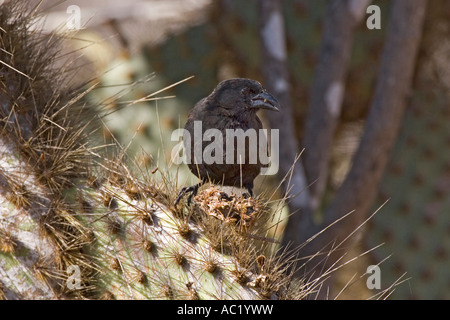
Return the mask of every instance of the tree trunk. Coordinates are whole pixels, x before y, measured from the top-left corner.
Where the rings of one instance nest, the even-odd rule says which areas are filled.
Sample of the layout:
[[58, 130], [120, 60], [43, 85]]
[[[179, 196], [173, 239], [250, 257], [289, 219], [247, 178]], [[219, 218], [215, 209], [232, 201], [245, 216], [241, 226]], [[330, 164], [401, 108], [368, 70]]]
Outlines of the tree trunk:
[[[353, 160], [352, 167], [324, 216], [324, 221], [321, 229], [331, 224], [352, 211], [355, 211], [340, 222], [331, 227], [308, 246], [300, 253], [304, 256], [315, 253], [319, 250], [329, 251], [332, 244], [334, 249], [338, 247], [349, 246], [355, 237], [348, 237], [360, 225], [367, 219], [369, 210], [377, 193], [380, 181], [399, 131], [401, 125], [411, 88], [418, 49], [420, 42], [427, 0], [397, 0], [392, 3], [391, 13], [387, 38], [383, 54], [376, 87], [364, 134]], [[302, 244], [313, 235], [315, 230], [305, 234], [292, 232], [285, 239], [285, 243], [292, 242], [297, 245]], [[325, 265], [321, 264], [318, 268], [325, 270], [336, 262], [338, 258], [342, 256], [342, 252], [335, 251], [326, 257]], [[300, 230], [305, 230], [300, 226], [292, 226]]]
[[301, 212], [302, 214], [298, 213], [292, 217], [290, 223], [300, 226], [306, 226], [311, 224], [311, 221], [300, 221], [305, 217], [310, 219], [311, 214], [303, 214], [310, 211], [310, 204], [309, 193], [302, 163], [299, 158], [300, 150], [299, 143], [296, 137], [293, 119], [292, 104], [289, 85], [289, 73], [286, 61], [287, 57], [285, 39], [283, 14], [281, 12], [281, 4], [279, 0], [263, 0], [258, 1], [259, 11], [259, 27], [260, 33], [262, 61], [261, 68], [265, 85], [269, 91], [274, 93], [281, 105], [280, 113], [271, 114], [269, 121], [272, 129], [279, 129], [279, 136], [280, 140], [279, 149], [279, 159], [280, 159], [278, 176], [284, 180], [283, 187], [285, 193], [289, 197], [288, 204], [291, 212]]
[[309, 190], [314, 211], [319, 207], [327, 181], [330, 155], [335, 129], [340, 116], [345, 89], [345, 84], [354, 36], [355, 29], [363, 17], [370, 0], [346, 0], [342, 1], [329, 1], [324, 27], [323, 38], [320, 50], [319, 61], [311, 92], [311, 97], [305, 127], [304, 141], [305, 151], [304, 156], [305, 172], [310, 185]]

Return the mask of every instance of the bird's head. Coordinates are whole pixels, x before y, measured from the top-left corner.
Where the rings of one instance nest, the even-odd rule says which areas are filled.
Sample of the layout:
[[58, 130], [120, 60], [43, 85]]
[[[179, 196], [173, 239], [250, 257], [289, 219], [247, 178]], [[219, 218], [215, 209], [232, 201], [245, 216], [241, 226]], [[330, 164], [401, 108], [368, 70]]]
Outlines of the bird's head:
[[211, 94], [221, 107], [231, 111], [241, 111], [245, 110], [256, 111], [259, 109], [265, 109], [273, 111], [279, 111], [279, 104], [277, 100], [263, 88], [261, 84], [255, 80], [240, 78], [235, 78], [222, 81]]

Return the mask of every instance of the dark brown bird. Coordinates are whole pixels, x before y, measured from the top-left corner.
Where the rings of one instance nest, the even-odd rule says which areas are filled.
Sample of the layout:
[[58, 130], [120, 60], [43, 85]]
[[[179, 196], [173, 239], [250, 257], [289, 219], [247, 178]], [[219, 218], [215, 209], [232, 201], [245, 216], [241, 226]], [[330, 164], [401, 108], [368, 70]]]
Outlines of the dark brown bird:
[[[253, 195], [253, 182], [263, 166], [258, 156], [252, 158], [249, 149], [251, 143], [248, 136], [245, 137], [244, 152], [238, 153], [239, 146], [237, 142], [238, 138], [233, 141], [234, 151], [227, 147], [227, 137], [231, 139], [232, 135], [227, 135], [227, 129], [235, 130], [242, 129], [240, 136], [249, 129], [254, 129], [257, 137], [257, 147], [262, 143], [268, 144], [265, 137], [259, 135], [259, 129], [262, 129], [262, 124], [256, 113], [260, 109], [266, 109], [279, 112], [277, 100], [264, 89], [260, 83], [254, 80], [241, 78], [237, 78], [222, 81], [209, 96], [199, 101], [190, 112], [185, 127], [183, 138], [189, 169], [202, 181], [193, 186], [183, 188], [175, 201], [175, 205], [180, 201], [184, 194], [189, 193], [188, 204], [203, 183], [210, 182], [227, 186], [243, 187], [247, 189], [250, 195]], [[208, 131], [213, 135], [208, 139], [203, 136], [208, 129], [217, 129]], [[212, 147], [213, 141], [218, 146], [223, 147], [222, 152]], [[210, 160], [201, 158], [206, 154], [214, 158], [214, 163]], [[230, 163], [230, 156], [234, 160]]]

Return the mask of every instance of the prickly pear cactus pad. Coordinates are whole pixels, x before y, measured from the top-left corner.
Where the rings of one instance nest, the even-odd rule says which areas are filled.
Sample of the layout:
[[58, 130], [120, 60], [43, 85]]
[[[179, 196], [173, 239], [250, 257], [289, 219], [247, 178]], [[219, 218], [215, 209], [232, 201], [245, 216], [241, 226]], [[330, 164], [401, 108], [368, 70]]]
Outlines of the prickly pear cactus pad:
[[[93, 257], [101, 271], [97, 284], [109, 296], [122, 299], [252, 299], [258, 297], [258, 291], [250, 285], [254, 274], [243, 268], [234, 256], [227, 255], [213, 247], [205, 232], [197, 223], [181, 213], [177, 216], [170, 207], [157, 200], [158, 191], [150, 189], [145, 185], [139, 185], [137, 180], [122, 181], [119, 185], [115, 180], [108, 180], [101, 184], [96, 191], [87, 191], [93, 197], [87, 196], [84, 201], [91, 198], [91, 207], [101, 208], [103, 204], [105, 210], [84, 216], [83, 220], [92, 227], [94, 240], [88, 247], [89, 255]], [[242, 273], [249, 278], [244, 285], [236, 280], [234, 275]], [[99, 195], [99, 199], [93, 199]]]

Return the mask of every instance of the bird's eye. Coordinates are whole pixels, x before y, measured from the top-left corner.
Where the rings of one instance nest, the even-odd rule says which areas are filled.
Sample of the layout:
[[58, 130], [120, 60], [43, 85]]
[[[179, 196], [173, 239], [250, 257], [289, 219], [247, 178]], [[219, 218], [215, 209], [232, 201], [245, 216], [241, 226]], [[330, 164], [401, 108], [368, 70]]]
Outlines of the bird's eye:
[[241, 90], [241, 95], [247, 95], [249, 92], [250, 91], [249, 88], [246, 87]]

